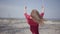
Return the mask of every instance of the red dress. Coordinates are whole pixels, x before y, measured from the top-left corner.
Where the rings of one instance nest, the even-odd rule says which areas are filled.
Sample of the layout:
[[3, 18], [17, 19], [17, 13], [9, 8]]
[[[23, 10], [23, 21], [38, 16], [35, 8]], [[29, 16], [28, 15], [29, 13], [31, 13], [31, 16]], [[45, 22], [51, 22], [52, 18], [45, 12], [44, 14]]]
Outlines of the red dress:
[[[25, 16], [27, 20], [27, 22], [30, 26], [30, 30], [32, 33], [33, 34], [39, 34], [38, 30], [39, 24], [34, 21], [31, 19], [30, 20], [30, 15], [29, 15], [26, 13], [24, 13]], [[40, 16], [43, 17], [44, 13], [41, 13]]]

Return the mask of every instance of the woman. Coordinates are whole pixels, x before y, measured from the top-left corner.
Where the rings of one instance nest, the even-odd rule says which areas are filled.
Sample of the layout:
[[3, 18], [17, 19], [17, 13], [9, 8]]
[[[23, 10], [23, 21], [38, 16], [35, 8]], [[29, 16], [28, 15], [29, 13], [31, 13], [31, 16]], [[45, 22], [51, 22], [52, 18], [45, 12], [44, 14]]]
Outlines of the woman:
[[29, 25], [30, 25], [30, 30], [32, 33], [33, 34], [39, 34], [38, 28], [40, 23], [41, 25], [43, 22], [44, 11], [44, 7], [42, 7], [42, 13], [40, 15], [39, 12], [35, 9], [33, 9], [30, 16], [29, 14], [28, 16], [27, 11], [27, 7], [25, 5], [24, 11], [25, 9], [24, 14], [25, 16]]

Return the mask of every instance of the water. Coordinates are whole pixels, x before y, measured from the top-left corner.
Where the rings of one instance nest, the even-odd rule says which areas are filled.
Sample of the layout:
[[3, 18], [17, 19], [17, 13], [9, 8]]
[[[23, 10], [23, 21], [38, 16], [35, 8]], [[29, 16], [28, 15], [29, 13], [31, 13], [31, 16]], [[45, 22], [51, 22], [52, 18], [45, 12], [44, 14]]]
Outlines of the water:
[[[30, 30], [29, 29], [29, 25], [24, 21], [26, 20], [6, 20], [2, 19], [4, 20], [0, 20], [0, 34], [32, 34]], [[59, 25], [60, 22], [52, 21], [48, 21], [44, 23], [47, 23], [41, 26], [39, 26], [39, 33], [42, 34], [60, 34], [60, 23]]]

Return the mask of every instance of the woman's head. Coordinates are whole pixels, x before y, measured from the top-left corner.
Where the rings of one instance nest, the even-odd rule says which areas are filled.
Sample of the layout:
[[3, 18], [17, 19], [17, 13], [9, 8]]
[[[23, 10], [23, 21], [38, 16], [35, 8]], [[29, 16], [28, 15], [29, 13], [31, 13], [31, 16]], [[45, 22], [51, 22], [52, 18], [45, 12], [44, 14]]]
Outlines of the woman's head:
[[41, 23], [41, 20], [42, 18], [39, 14], [38, 10], [34, 9], [33, 9], [31, 13], [31, 16], [34, 21]]

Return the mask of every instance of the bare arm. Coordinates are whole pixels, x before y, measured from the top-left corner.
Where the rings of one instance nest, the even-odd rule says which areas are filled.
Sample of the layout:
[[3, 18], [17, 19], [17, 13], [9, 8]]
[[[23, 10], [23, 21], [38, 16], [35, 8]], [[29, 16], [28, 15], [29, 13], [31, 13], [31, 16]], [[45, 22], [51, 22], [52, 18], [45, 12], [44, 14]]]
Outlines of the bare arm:
[[42, 10], [40, 14], [40, 15], [43, 19], [44, 13], [44, 6], [42, 4]]
[[27, 6], [24, 6], [24, 13], [27, 13]]
[[27, 18], [31, 18], [30, 15], [27, 14], [27, 6], [25, 6], [24, 9], [24, 14], [26, 17]]
[[[41, 14], [44, 13], [45, 9], [43, 4], [42, 6], [42, 9]], [[43, 18], [42, 20], [47, 21], [47, 20]], [[44, 16], [44, 15], [43, 14], [43, 16]]]
[[40, 12], [44, 12], [44, 5], [42, 5], [42, 11]]

